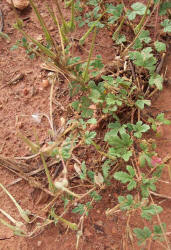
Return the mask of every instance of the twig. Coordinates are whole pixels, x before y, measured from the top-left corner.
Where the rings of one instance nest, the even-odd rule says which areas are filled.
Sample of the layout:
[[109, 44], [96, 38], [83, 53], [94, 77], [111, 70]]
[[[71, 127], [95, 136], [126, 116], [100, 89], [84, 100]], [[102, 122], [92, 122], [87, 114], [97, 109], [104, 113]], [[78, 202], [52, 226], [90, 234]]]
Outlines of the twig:
[[150, 191], [150, 195], [151, 194], [158, 197], [167, 199], [171, 200], [171, 196], [169, 196], [161, 194], [156, 193], [152, 191]]

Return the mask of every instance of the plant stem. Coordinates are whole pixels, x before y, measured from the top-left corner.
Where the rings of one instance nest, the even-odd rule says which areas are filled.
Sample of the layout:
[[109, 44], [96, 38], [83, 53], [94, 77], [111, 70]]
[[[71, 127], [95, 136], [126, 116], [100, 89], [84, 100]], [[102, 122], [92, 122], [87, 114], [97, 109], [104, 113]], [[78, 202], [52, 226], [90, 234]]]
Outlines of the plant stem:
[[89, 53], [88, 61], [86, 67], [85, 71], [83, 73], [83, 79], [84, 83], [88, 81], [89, 80], [88, 73], [90, 63], [94, 47], [95, 40], [96, 36], [96, 26], [95, 28], [92, 40], [91, 47]]
[[67, 23], [66, 23], [63, 15], [59, 4], [58, 1], [59, 0], [54, 0], [54, 1], [56, 5], [60, 16], [62, 21], [63, 29], [63, 30], [65, 34], [68, 33], [68, 28]]
[[105, 13], [105, 11], [94, 23], [82, 37], [79, 41], [79, 44], [82, 45], [84, 44], [85, 40], [92, 31], [96, 26], [97, 22], [98, 23]]
[[120, 24], [114, 33], [112, 37], [113, 40], [117, 40], [122, 27], [126, 18], [126, 16], [124, 16], [121, 21]]
[[48, 168], [46, 163], [42, 152], [40, 154], [42, 160], [46, 175], [48, 180], [49, 186], [49, 190], [53, 193], [55, 193], [56, 189], [55, 186], [52, 181]]
[[146, 17], [148, 13], [149, 8], [151, 4], [151, 0], [148, 0], [148, 3], [144, 14], [141, 20], [137, 26], [136, 26], [135, 30], [135, 34], [139, 33], [139, 32], [141, 29], [145, 21]]
[[52, 217], [53, 217], [58, 220], [67, 225], [70, 229], [74, 230], [78, 230], [78, 228], [77, 224], [73, 223], [72, 223], [69, 221], [61, 217], [56, 215], [54, 211], [50, 211], [52, 212], [50, 213]]
[[70, 27], [70, 31], [74, 31], [75, 29], [75, 5], [74, 0], [72, 0], [71, 3], [71, 20]]
[[39, 21], [44, 33], [45, 33], [45, 36], [47, 41], [51, 46], [54, 45], [54, 42], [46, 26], [44, 21], [39, 12], [37, 7], [36, 6], [34, 2], [34, 0], [28, 0], [30, 1], [30, 5], [31, 5]]

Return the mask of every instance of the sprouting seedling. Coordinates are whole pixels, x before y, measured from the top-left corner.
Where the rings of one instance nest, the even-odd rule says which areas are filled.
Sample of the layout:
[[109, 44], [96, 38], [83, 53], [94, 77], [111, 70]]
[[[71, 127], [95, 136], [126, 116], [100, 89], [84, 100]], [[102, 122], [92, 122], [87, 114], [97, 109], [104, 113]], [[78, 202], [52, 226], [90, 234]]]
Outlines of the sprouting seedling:
[[28, 216], [26, 211], [24, 211], [14, 198], [2, 184], [0, 182], [0, 186], [3, 190], [9, 197], [15, 205], [19, 212], [21, 217], [23, 218], [25, 222], [29, 223], [30, 221], [30, 220]]

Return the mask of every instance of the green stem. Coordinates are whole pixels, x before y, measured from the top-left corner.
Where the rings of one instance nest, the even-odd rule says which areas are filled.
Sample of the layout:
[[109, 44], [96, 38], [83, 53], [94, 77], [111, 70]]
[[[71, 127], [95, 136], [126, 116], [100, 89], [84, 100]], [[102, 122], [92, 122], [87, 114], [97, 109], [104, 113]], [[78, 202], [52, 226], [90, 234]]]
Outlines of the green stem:
[[72, 223], [69, 221], [57, 215], [56, 215], [54, 211], [52, 211], [50, 212], [51, 216], [65, 224], [71, 229], [74, 230], [78, 230], [78, 228], [77, 224], [73, 223]]
[[146, 17], [148, 13], [149, 8], [151, 4], [151, 0], [149, 0], [144, 14], [141, 20], [137, 26], [136, 27], [134, 31], [135, 31], [135, 34], [140, 33], [138, 32], [142, 29], [141, 28], [143, 25], [145, 21]]
[[94, 23], [82, 37], [79, 41], [79, 44], [82, 45], [84, 44], [85, 40], [92, 31], [96, 26], [97, 24], [103, 16], [105, 13], [105, 11]]
[[64, 47], [63, 43], [66, 43], [66, 45], [69, 41], [65, 34], [60, 27], [57, 16], [55, 16], [54, 11], [51, 10], [48, 5], [47, 6], [49, 13], [51, 16], [55, 25], [56, 25], [59, 31], [60, 37], [61, 39], [62, 37], [61, 41], [62, 49], [65, 50], [63, 49]]
[[88, 73], [89, 68], [92, 55], [94, 47], [95, 40], [96, 36], [96, 26], [95, 28], [92, 40], [91, 48], [90, 48], [88, 60], [85, 71], [83, 73], [83, 79], [84, 83], [88, 81], [89, 80]]
[[55, 193], [56, 189], [52, 181], [48, 168], [44, 158], [43, 153], [40, 153], [40, 155], [42, 160], [46, 175], [48, 180], [49, 186], [49, 190], [53, 193]]
[[63, 29], [63, 30], [65, 34], [68, 33], [68, 28], [67, 23], [66, 23], [63, 15], [59, 4], [58, 1], [59, 0], [54, 0], [54, 1], [56, 5], [60, 16], [62, 21]]
[[56, 54], [52, 52], [52, 51], [48, 49], [40, 43], [34, 39], [21, 29], [19, 26], [15, 25], [14, 27], [21, 32], [24, 36], [30, 40], [36, 45], [37, 45], [42, 52], [49, 57], [55, 62], [57, 59]]
[[124, 16], [121, 21], [120, 24], [114, 33], [112, 37], [113, 40], [117, 40], [122, 27], [126, 18], [126, 16]]
[[28, 0], [30, 1], [30, 5], [31, 5], [39, 21], [44, 33], [45, 33], [45, 36], [47, 41], [50, 45], [54, 45], [54, 42], [45, 24], [43, 19], [40, 14], [37, 7], [36, 6], [34, 2], [34, 0]]
[[75, 5], [74, 0], [72, 0], [71, 3], [71, 15], [70, 30], [71, 32], [75, 30]]

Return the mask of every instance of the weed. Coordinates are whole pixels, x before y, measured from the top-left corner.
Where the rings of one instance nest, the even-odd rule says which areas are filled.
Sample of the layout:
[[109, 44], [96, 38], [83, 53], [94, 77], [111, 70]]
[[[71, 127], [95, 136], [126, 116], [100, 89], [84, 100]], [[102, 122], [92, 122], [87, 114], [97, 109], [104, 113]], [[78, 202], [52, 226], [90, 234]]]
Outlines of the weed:
[[[42, 148], [21, 134], [22, 138], [36, 156], [40, 155], [48, 181], [50, 193], [55, 196], [54, 200], [61, 197], [64, 204], [64, 213], [59, 217], [52, 205], [49, 215], [54, 223], [61, 222], [73, 229], [78, 231], [77, 246], [82, 232], [84, 217], [88, 215], [95, 202], [99, 202], [104, 199], [100, 192], [112, 185], [113, 181], [121, 183], [127, 192], [127, 196], [119, 196], [117, 206], [110, 210], [105, 211], [108, 216], [118, 209], [128, 214], [127, 229], [137, 237], [139, 244], [143, 244], [152, 239], [158, 241], [165, 240], [167, 245], [167, 239], [165, 234], [166, 226], [159, 221], [159, 225], [155, 225], [152, 229], [148, 227], [131, 229], [129, 225], [130, 218], [137, 212], [141, 215], [142, 220], [150, 220], [162, 212], [162, 207], [150, 202], [151, 192], [155, 191], [163, 169], [165, 165], [155, 151], [156, 145], [151, 139], [146, 139], [145, 134], [152, 131], [157, 132], [157, 128], [163, 124], [169, 125], [170, 121], [164, 118], [164, 114], [159, 114], [154, 118], [144, 116], [142, 111], [151, 104], [150, 96], [156, 91], [163, 89], [163, 77], [157, 69], [158, 60], [166, 51], [166, 44], [160, 41], [160, 36], [157, 41], [153, 41], [149, 30], [145, 29], [148, 21], [159, 5], [159, 15], [165, 15], [165, 19], [161, 23], [164, 32], [170, 32], [170, 20], [166, 18], [170, 6], [168, 2], [153, 1], [149, 0], [146, 5], [139, 2], [133, 4], [128, 9], [123, 2], [116, 5], [106, 4], [99, 0], [91, 0], [87, 2], [88, 9], [85, 14], [85, 4], [81, 1], [65, 1], [65, 7], [70, 9], [70, 22], [66, 21], [61, 6], [57, 0], [47, 3], [47, 8], [59, 34], [61, 45], [57, 44], [48, 29], [34, 0], [29, 1], [40, 23], [46, 41], [42, 42], [38, 41], [25, 32], [21, 21], [18, 18], [15, 27], [25, 37], [10, 49], [15, 49], [20, 45], [26, 49], [26, 53], [33, 55], [36, 51], [56, 73], [56, 80], [62, 74], [69, 83], [68, 86], [73, 100], [68, 106], [72, 111], [73, 117], [64, 122], [62, 129], [59, 133], [54, 132], [52, 110], [53, 87], [51, 91], [50, 120], [52, 139], [47, 146]], [[120, 56], [116, 58], [112, 65], [116, 69], [112, 71], [108, 65], [104, 65], [100, 54], [93, 58], [96, 37], [100, 29], [105, 28], [114, 28], [112, 39], [114, 44], [119, 50]], [[76, 20], [79, 28], [87, 25], [87, 29], [79, 40], [79, 46], [83, 45], [88, 36], [92, 33], [92, 40], [87, 59], [83, 61], [80, 57], [76, 57], [72, 53], [72, 43], [71, 34], [77, 26]], [[71, 190], [69, 182], [68, 165], [71, 159], [75, 160], [74, 169], [80, 181], [80, 185], [85, 187], [88, 183], [91, 187], [82, 194], [77, 194]], [[93, 162], [91, 168], [85, 161], [77, 159], [73, 152], [81, 146], [86, 149], [93, 148], [98, 156], [98, 170]], [[53, 181], [46, 162], [47, 155], [61, 163], [63, 168], [60, 179]], [[81, 214], [80, 224], [76, 225], [64, 219], [63, 216], [70, 208], [73, 213]], [[123, 31], [124, 24], [133, 31], [133, 38], [130, 42], [128, 37]], [[103, 133], [98, 133], [97, 128], [104, 122]], [[58, 13], [54, 13], [54, 6], [57, 7]], [[85, 201], [84, 197], [90, 200]]]

